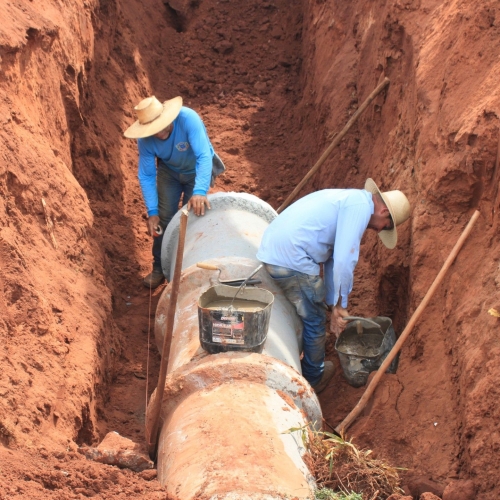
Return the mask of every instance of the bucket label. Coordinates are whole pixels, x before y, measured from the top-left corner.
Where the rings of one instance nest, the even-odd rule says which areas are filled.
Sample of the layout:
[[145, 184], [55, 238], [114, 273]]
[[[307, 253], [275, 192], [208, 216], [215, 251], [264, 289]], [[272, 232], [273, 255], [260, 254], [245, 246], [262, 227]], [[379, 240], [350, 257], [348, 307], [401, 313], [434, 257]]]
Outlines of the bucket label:
[[211, 311], [210, 313], [212, 320], [212, 341], [215, 343], [244, 345], [244, 313], [239, 312], [229, 315], [224, 311]]

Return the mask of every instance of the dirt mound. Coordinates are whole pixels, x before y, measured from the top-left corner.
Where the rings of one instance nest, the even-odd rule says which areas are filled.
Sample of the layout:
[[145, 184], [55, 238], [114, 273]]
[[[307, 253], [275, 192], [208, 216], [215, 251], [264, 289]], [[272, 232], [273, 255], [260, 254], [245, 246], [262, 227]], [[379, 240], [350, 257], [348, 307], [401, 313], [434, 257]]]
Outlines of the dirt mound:
[[[478, 499], [497, 499], [500, 438], [498, 400], [498, 319], [486, 311], [500, 305], [498, 213], [499, 76], [500, 12], [494, 0], [474, 4], [461, 0], [444, 3], [422, 0], [399, 0], [389, 3], [280, 0], [147, 2], [111, 0], [54, 3], [21, 1], [4, 3], [0, 38], [0, 304], [2, 373], [0, 381], [1, 498], [135, 497], [158, 498], [158, 484], [108, 466], [88, 463], [75, 454], [76, 445], [95, 444], [111, 429], [135, 440], [142, 439], [146, 396], [155, 386], [159, 356], [153, 346], [148, 347], [149, 326], [161, 289], [150, 296], [140, 283], [150, 266], [150, 241], [145, 231], [145, 213], [136, 176], [136, 143], [122, 138], [122, 131], [133, 121], [132, 108], [141, 98], [153, 93], [162, 100], [181, 94], [186, 104], [201, 113], [215, 148], [229, 168], [217, 181], [216, 190], [252, 192], [277, 208], [384, 75], [392, 82], [363, 115], [303, 193], [327, 187], [362, 187], [368, 175], [384, 189], [403, 189], [414, 207], [411, 222], [403, 226], [397, 250], [389, 252], [369, 234], [364, 239], [349, 312], [361, 315], [388, 315], [399, 334], [423, 297], [475, 208], [482, 212], [479, 222], [402, 352], [398, 374], [384, 377], [371, 403], [351, 430], [358, 444], [371, 447], [392, 464], [408, 468], [406, 482], [431, 481], [442, 489], [452, 481], [472, 480]], [[330, 357], [336, 361], [336, 380], [321, 396], [325, 417], [334, 426], [352, 409], [364, 390], [348, 386], [330, 346]]]

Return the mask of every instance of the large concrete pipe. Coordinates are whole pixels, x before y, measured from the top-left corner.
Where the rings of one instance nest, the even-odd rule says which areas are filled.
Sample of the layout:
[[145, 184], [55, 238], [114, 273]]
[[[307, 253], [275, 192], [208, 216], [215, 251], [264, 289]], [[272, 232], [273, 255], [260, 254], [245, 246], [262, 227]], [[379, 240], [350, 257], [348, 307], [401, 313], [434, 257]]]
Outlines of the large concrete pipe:
[[[200, 347], [197, 302], [201, 294], [214, 284], [218, 272], [197, 268], [196, 263], [202, 261], [211, 263], [222, 269], [221, 278], [239, 278], [247, 276], [258, 264], [255, 255], [264, 230], [277, 214], [269, 205], [251, 194], [219, 193], [208, 197], [213, 208], [203, 217], [190, 216], [185, 243], [185, 251], [164, 396], [161, 407], [161, 430], [158, 443], [158, 480], [166, 487], [168, 499], [260, 499], [309, 498], [313, 497], [314, 481], [302, 458], [304, 452], [300, 432], [285, 432], [309, 424], [321, 425], [322, 415], [316, 395], [300, 373], [300, 321], [291, 305], [262, 269], [255, 277], [262, 280], [260, 287], [270, 290], [275, 296], [267, 338], [262, 354], [234, 352], [209, 354]], [[176, 215], [169, 225], [163, 241], [162, 264], [165, 275], [169, 277], [174, 268], [180, 215]], [[168, 285], [159, 300], [155, 321], [155, 337], [160, 350], [163, 342], [170, 290]], [[155, 392], [148, 406], [148, 411], [154, 404]]]

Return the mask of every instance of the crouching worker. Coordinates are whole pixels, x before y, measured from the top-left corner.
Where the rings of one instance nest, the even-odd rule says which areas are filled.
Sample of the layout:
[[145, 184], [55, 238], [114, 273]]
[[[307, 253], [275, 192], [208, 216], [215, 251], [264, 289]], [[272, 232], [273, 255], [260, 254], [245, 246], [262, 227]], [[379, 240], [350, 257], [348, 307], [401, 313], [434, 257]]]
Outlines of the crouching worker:
[[197, 216], [203, 216], [206, 209], [210, 209], [207, 193], [216, 176], [225, 170], [223, 163], [213, 149], [203, 122], [198, 114], [192, 109], [182, 106], [182, 98], [179, 96], [162, 103], [154, 95], [141, 101], [134, 109], [138, 120], [124, 132], [124, 137], [137, 139], [139, 154], [138, 176], [148, 216], [147, 227], [149, 235], [153, 237], [153, 268], [151, 273], [144, 278], [144, 286], [156, 289], [164, 280], [161, 263], [162, 234], [177, 211], [181, 200]]
[[[327, 307], [333, 307], [331, 318], [331, 331], [339, 335], [347, 323], [343, 318], [347, 316], [348, 297], [353, 285], [353, 273], [358, 260], [362, 236], [367, 228], [376, 231], [386, 248], [393, 249], [397, 242], [397, 226], [410, 217], [410, 205], [405, 195], [398, 190], [381, 193], [372, 179], [367, 179], [364, 189], [325, 189], [308, 195], [294, 203], [273, 220], [264, 233], [257, 257], [294, 306], [303, 323], [303, 344], [302, 373], [317, 393], [324, 389], [333, 375], [333, 362], [325, 361], [326, 317]], [[324, 265], [323, 280], [320, 276], [320, 264]]]

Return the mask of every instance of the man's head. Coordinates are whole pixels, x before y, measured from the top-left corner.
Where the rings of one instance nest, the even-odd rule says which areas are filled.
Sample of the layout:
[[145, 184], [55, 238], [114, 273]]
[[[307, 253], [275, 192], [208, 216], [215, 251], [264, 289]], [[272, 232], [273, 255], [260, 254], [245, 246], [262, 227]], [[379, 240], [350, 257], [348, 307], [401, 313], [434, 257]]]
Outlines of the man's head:
[[154, 95], [142, 100], [134, 109], [138, 118], [136, 122], [129, 127], [124, 133], [125, 137], [135, 139], [149, 137], [154, 135], [163, 136], [168, 132], [169, 127], [178, 115], [182, 106], [182, 97], [179, 96], [164, 102], [162, 105]]
[[396, 227], [406, 221], [410, 215], [410, 204], [406, 196], [399, 190], [390, 191], [382, 193], [373, 180], [369, 178], [365, 184], [365, 189], [373, 194], [374, 212], [371, 217], [367, 227], [377, 231], [382, 241], [387, 248], [392, 249], [397, 245], [397, 231]]

